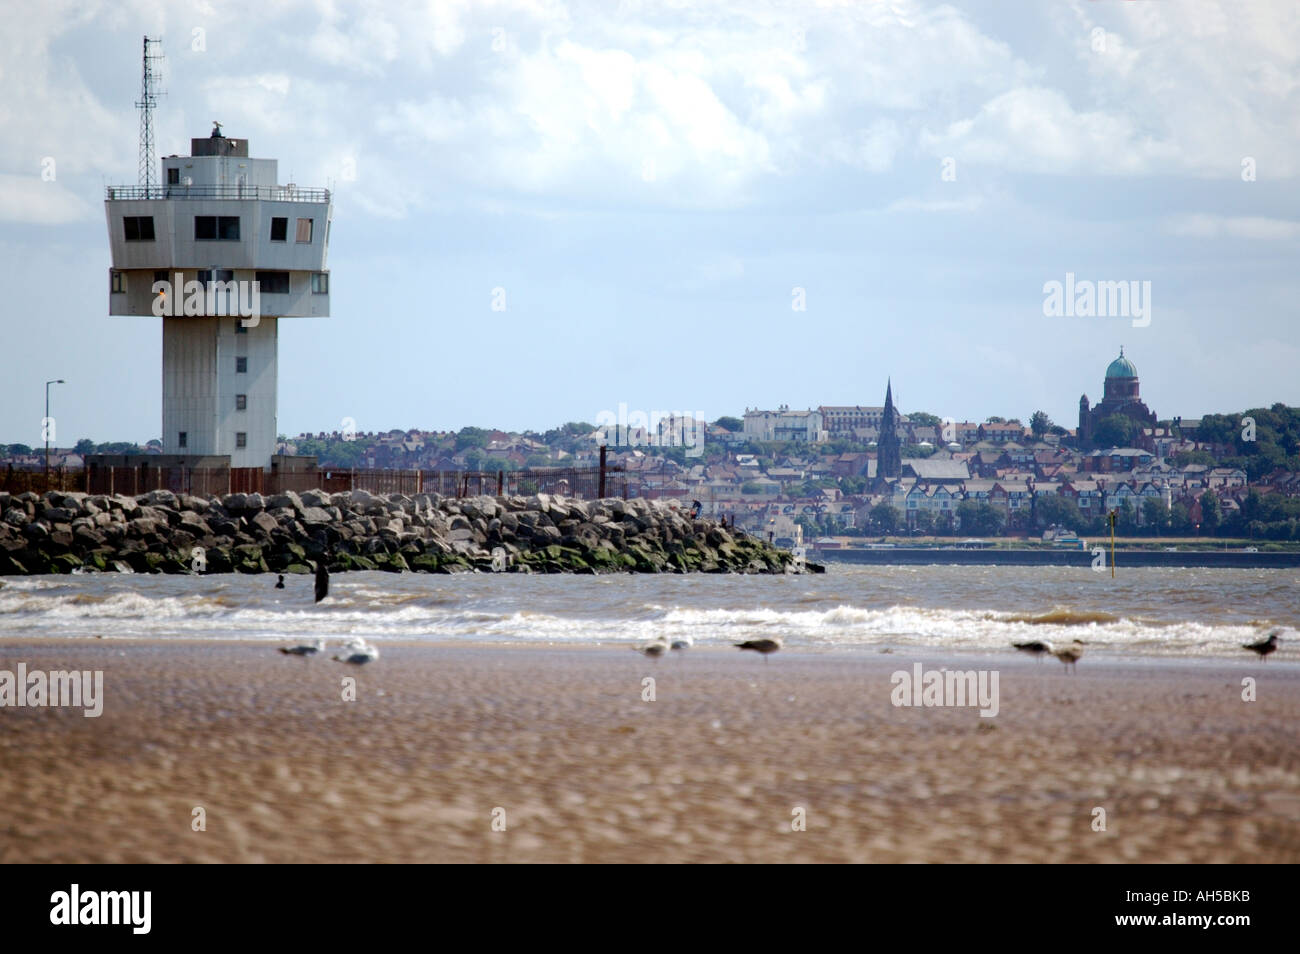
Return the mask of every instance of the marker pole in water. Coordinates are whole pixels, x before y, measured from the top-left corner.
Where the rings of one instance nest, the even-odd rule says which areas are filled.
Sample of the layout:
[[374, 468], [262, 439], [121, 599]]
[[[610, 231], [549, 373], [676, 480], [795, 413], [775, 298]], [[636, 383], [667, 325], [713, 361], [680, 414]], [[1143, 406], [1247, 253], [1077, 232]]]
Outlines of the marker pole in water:
[[1117, 515], [1117, 511], [1113, 509], [1108, 515], [1110, 524], [1111, 536], [1111, 551], [1112, 561], [1111, 570], [1112, 580], [1115, 576], [1115, 527]]

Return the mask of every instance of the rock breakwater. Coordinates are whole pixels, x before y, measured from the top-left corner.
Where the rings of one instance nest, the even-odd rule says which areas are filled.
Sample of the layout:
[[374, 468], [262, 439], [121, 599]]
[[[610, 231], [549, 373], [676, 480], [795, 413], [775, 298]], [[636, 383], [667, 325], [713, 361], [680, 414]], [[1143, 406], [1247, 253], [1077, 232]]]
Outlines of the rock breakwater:
[[237, 494], [205, 498], [158, 490], [137, 497], [58, 492], [0, 494], [0, 576], [101, 571], [184, 573], [306, 573], [323, 557], [332, 571], [371, 570], [449, 573], [478, 571], [554, 573], [657, 572], [782, 573], [799, 569], [794, 555], [712, 521], [691, 519], [675, 505], [658, 501], [609, 499], [586, 501], [542, 494], [532, 496], [447, 498], [434, 494], [323, 493]]

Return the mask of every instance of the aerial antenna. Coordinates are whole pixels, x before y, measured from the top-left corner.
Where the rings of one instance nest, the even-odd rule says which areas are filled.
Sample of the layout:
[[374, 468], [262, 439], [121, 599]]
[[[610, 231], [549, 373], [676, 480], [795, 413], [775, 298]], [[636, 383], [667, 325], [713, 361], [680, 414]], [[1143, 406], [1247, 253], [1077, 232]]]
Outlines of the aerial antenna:
[[154, 65], [164, 59], [161, 50], [161, 39], [152, 39], [144, 35], [142, 49], [142, 80], [140, 100], [135, 103], [140, 112], [139, 157], [138, 183], [144, 187], [146, 197], [150, 196], [152, 186], [156, 184], [154, 128], [152, 115], [158, 96], [166, 94], [159, 87], [159, 69]]

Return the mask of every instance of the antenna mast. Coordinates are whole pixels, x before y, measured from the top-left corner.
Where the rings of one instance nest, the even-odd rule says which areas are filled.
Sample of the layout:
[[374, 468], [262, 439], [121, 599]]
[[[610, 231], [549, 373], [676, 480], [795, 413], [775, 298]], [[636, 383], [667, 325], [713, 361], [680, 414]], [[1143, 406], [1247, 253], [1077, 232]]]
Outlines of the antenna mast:
[[[159, 87], [159, 75], [154, 63], [161, 63], [163, 56], [160, 50], [161, 40], [144, 36], [142, 48], [142, 80], [140, 100], [135, 103], [140, 112], [139, 157], [138, 179], [140, 185], [146, 188], [145, 196], [151, 195], [151, 189], [156, 183], [155, 145], [152, 115], [158, 96], [165, 94]], [[151, 44], [155, 51], [151, 53]]]

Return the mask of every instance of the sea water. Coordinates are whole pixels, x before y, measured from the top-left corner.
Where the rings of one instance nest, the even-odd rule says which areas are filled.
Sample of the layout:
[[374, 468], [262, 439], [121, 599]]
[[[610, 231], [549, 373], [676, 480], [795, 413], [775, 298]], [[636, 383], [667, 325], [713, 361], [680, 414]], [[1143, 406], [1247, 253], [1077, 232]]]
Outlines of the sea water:
[[691, 636], [700, 647], [780, 634], [789, 648], [1005, 650], [1013, 641], [1084, 639], [1091, 654], [1245, 656], [1240, 645], [1281, 627], [1283, 646], [1270, 662], [1286, 659], [1291, 636], [1300, 650], [1300, 569], [1121, 568], [1117, 576], [1071, 567], [830, 566], [825, 574], [772, 576], [712, 575], [573, 575], [358, 573], [334, 574], [327, 600], [314, 604], [310, 576], [287, 576], [285, 590], [274, 589], [275, 575], [164, 575], [118, 574], [0, 578], [0, 637], [299, 640], [321, 637], [520, 643], [636, 644], [658, 635]]

